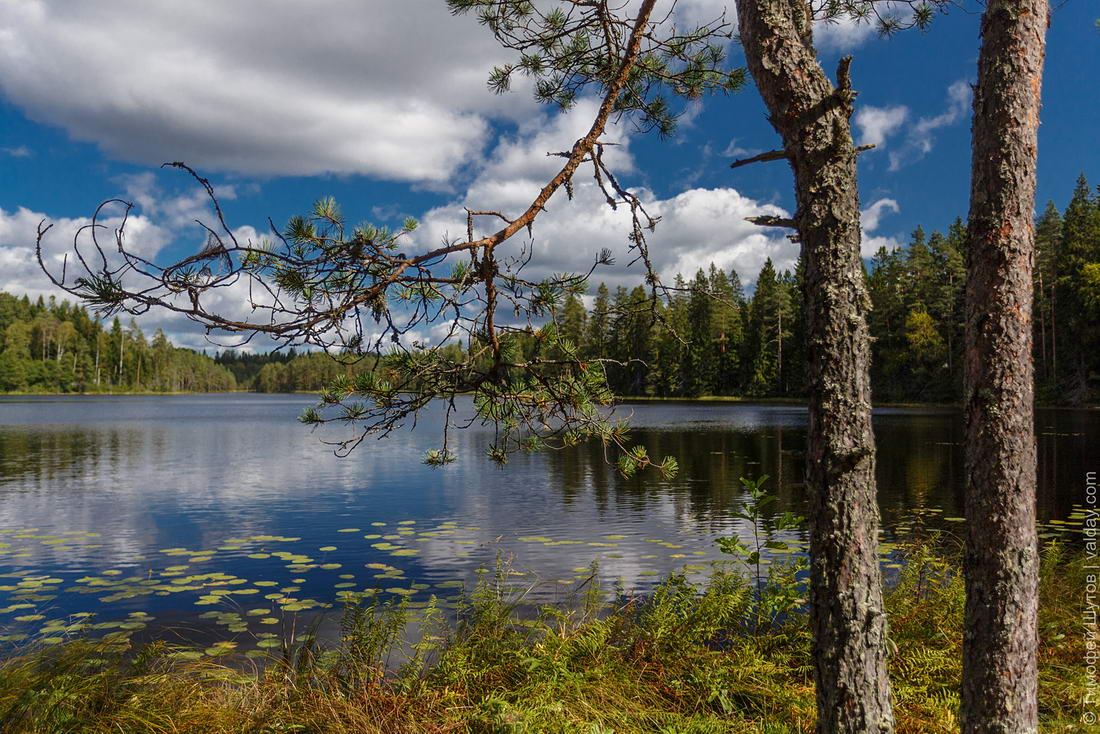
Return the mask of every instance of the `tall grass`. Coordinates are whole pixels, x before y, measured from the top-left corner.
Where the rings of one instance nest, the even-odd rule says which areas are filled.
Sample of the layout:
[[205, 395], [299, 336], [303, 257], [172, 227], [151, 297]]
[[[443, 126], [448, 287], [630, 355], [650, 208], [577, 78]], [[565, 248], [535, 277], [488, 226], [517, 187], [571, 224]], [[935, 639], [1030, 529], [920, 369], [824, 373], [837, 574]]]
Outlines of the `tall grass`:
[[[621, 597], [609, 605], [594, 586], [574, 605], [531, 609], [511, 585], [506, 569], [483, 579], [454, 613], [434, 605], [414, 611], [402, 602], [355, 607], [345, 613], [340, 641], [325, 646], [314, 639], [288, 644], [264, 662], [221, 655], [213, 661], [181, 661], [164, 642], [135, 649], [82, 640], [24, 652], [0, 663], [0, 732], [70, 732], [441, 733], [448, 732], [625, 734], [629, 733], [812, 732], [815, 710], [809, 640], [804, 614], [793, 613], [777, 621], [763, 634], [755, 634], [759, 597], [739, 575], [718, 571], [702, 586], [673, 575], [646, 597]], [[956, 732], [964, 595], [956, 557], [924, 539], [904, 546], [901, 574], [887, 595], [893, 651], [891, 662], [900, 732]], [[1040, 701], [1044, 731], [1074, 731], [1085, 690], [1084, 667], [1085, 640], [1079, 629], [1085, 561], [1052, 544], [1044, 552], [1040, 626], [1042, 638]]]

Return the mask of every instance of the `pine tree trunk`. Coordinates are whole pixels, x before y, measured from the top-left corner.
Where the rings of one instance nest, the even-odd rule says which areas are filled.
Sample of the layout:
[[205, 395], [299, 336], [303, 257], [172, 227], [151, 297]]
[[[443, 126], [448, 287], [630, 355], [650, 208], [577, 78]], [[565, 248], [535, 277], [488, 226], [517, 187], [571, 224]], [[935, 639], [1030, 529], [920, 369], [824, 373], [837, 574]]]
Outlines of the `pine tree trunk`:
[[819, 65], [813, 48], [808, 3], [785, 0], [737, 0], [740, 34], [750, 71], [770, 113], [770, 122], [780, 135], [795, 177], [797, 208], [795, 221], [801, 242], [805, 276], [809, 409], [807, 485], [811, 504], [811, 585], [810, 602], [819, 733], [893, 732], [892, 698], [886, 667], [886, 624], [877, 554], [878, 518], [874, 474], [874, 446], [871, 425], [868, 330], [865, 316], [869, 307], [860, 255], [859, 201], [856, 185], [856, 155], [850, 134], [851, 94], [847, 84], [847, 59], [838, 71], [839, 90], [834, 88]]
[[1035, 519], [1035, 450], [1033, 408], [1032, 327], [1035, 171], [1041, 78], [1048, 13], [1047, 0], [989, 0], [982, 21], [982, 41], [974, 106], [966, 334], [966, 514], [968, 525], [965, 565], [967, 593], [961, 700], [962, 731], [969, 733], [1037, 733], [1037, 659], [1038, 558]]

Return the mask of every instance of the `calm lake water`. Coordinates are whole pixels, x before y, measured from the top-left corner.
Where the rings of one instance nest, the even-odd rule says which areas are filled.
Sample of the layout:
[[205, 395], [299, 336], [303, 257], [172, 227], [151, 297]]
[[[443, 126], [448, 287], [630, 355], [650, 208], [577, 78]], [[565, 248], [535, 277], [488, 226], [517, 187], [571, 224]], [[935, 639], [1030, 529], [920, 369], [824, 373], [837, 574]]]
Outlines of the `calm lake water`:
[[[586, 566], [597, 560], [603, 580], [642, 590], [674, 570], [702, 577], [716, 558], [715, 536], [749, 533], [745, 523], [730, 516], [743, 497], [738, 477], [767, 474], [779, 499], [773, 510], [804, 511], [803, 464], [806, 412], [801, 406], [665, 403], [631, 405], [636, 438], [655, 456], [676, 455], [682, 470], [668, 482], [649, 474], [623, 480], [606, 464], [599, 446], [513, 457], [502, 470], [483, 457], [492, 433], [478, 427], [453, 434], [457, 463], [438, 469], [421, 464], [424, 450], [437, 446], [440, 415], [428, 415], [416, 430], [363, 444], [348, 458], [337, 458], [319, 440], [346, 434], [312, 432], [295, 421], [313, 396], [234, 394], [230, 395], [0, 398], [0, 637], [18, 641], [24, 633], [56, 639], [87, 618], [116, 633], [157, 624], [223, 627], [261, 641], [296, 613], [312, 613], [360, 594], [409, 597], [413, 602], [454, 593], [502, 555], [534, 585], [530, 599], [557, 600], [587, 577]], [[875, 411], [880, 499], [886, 533], [918, 508], [932, 508], [932, 522], [958, 533], [962, 527], [962, 419], [957, 409], [893, 408]], [[1096, 469], [1100, 411], [1039, 410], [1039, 508], [1042, 521], [1065, 520], [1083, 500], [1084, 471]]]

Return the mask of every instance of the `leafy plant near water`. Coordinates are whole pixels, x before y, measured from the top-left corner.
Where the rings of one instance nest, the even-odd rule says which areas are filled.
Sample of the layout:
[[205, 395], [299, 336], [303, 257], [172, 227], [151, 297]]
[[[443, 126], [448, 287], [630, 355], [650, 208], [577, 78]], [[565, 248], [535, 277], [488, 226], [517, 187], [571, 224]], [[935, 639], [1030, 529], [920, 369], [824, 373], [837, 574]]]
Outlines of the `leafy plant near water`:
[[[742, 634], [742, 621], [754, 613], [755, 598], [749, 580], [720, 570], [701, 585], [673, 575], [650, 594], [601, 603], [594, 575], [573, 600], [538, 608], [524, 603], [529, 585], [502, 563], [485, 573], [450, 619], [437, 612], [423, 614], [401, 601], [348, 607], [339, 641], [326, 644], [315, 639], [293, 642], [258, 663], [229, 654], [213, 660], [181, 660], [164, 642], [129, 651], [81, 640], [35, 650], [0, 662], [0, 730], [14, 734], [37, 732], [322, 733], [528, 732], [606, 734], [812, 731], [814, 706], [809, 638], [803, 615], [795, 612], [776, 619], [765, 634]], [[894, 556], [905, 562], [886, 599], [896, 651], [889, 664], [897, 695], [898, 732], [955, 732], [964, 597], [956, 548], [935, 546], [931, 537], [901, 542]], [[1057, 543], [1044, 549], [1040, 615], [1040, 701], [1043, 730], [1075, 730], [1086, 683], [1079, 594], [1088, 572], [1086, 558]]]
[[787, 553], [793, 550], [790, 544], [780, 537], [780, 533], [798, 530], [804, 525], [805, 519], [789, 511], [777, 516], [768, 516], [764, 510], [778, 498], [763, 487], [769, 476], [764, 474], [755, 480], [741, 477], [747, 496], [741, 507], [730, 514], [751, 524], [753, 543], [749, 546], [737, 536], [720, 537], [716, 541], [722, 552], [732, 555], [754, 571], [754, 602], [750, 626], [758, 632], [772, 625], [779, 619], [791, 613], [804, 601], [804, 583], [798, 576], [808, 569], [808, 560], [802, 555], [789, 562], [777, 563], [764, 558], [765, 551]]

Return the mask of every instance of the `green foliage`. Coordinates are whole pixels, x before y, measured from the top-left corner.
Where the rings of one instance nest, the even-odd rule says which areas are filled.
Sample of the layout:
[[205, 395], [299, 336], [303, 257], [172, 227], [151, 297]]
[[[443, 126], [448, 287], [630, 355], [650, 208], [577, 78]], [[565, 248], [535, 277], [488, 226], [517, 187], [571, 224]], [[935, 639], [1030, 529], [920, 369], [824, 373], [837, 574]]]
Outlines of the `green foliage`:
[[[494, 569], [483, 569], [475, 585], [450, 603], [434, 598], [419, 610], [404, 601], [347, 606], [337, 634], [324, 642], [311, 633], [288, 635], [258, 665], [230, 654], [204, 661], [190, 660], [186, 650], [159, 641], [142, 647], [76, 640], [45, 648], [26, 648], [0, 662], [0, 730], [14, 734], [61, 731], [204, 734], [235, 734], [242, 731], [407, 734], [436, 731], [640, 734], [644, 732], [812, 732], [814, 723], [811, 645], [804, 615], [796, 611], [777, 621], [765, 634], [745, 634], [743, 622], [754, 614], [751, 587], [738, 575], [719, 571], [699, 586], [673, 575], [648, 594], [603, 602], [594, 571], [577, 595], [552, 606], [537, 607], [524, 601], [534, 581], [498, 562]], [[958, 552], [931, 535], [920, 534], [901, 543], [893, 554], [901, 569], [885, 595], [893, 653], [889, 660], [899, 731], [956, 733], [965, 596]], [[1080, 704], [1088, 690], [1084, 666], [1088, 638], [1080, 633], [1080, 591], [1085, 585], [1089, 560], [1059, 543], [1043, 550], [1041, 573], [1039, 696], [1042, 730], [1078, 731]]]
[[[497, 94], [508, 92], [516, 75], [533, 79], [535, 100], [567, 110], [587, 90], [603, 96], [622, 66], [622, 51], [633, 29], [634, 19], [619, 13], [620, 7], [608, 2], [542, 4], [521, 0], [446, 0], [454, 14], [475, 13], [479, 22], [491, 31], [503, 47], [519, 52], [518, 60], [493, 68], [487, 86]], [[614, 104], [614, 112], [634, 116], [643, 129], [656, 128], [661, 135], [672, 135], [680, 113], [666, 96], [693, 99], [712, 91], [731, 92], [740, 89], [746, 81], [745, 69], [728, 65], [725, 41], [732, 37], [732, 27], [723, 17], [703, 26], [679, 28], [671, 14], [648, 22], [641, 37], [640, 54]]]
[[788, 510], [781, 515], [770, 515], [765, 509], [778, 498], [763, 487], [769, 476], [763, 475], [754, 480], [743, 477], [740, 479], [747, 496], [741, 507], [730, 514], [749, 523], [752, 534], [752, 546], [748, 545], [737, 536], [721, 537], [716, 541], [721, 551], [733, 556], [754, 572], [754, 594], [750, 625], [757, 633], [765, 631], [794, 611], [804, 602], [805, 580], [799, 576], [809, 569], [805, 556], [798, 555], [790, 562], [775, 562], [775, 553], [792, 553], [795, 549], [779, 535], [799, 531], [806, 521]]
[[52, 298], [47, 302], [40, 298], [37, 302], [0, 292], [0, 392], [97, 392], [130, 391], [173, 392], [197, 391], [202, 392], [231, 390], [237, 387], [234, 375], [202, 354], [173, 346], [159, 329], [150, 342], [132, 320], [125, 328], [116, 317], [109, 331], [82, 308]]
[[1050, 376], [1045, 390], [1056, 395], [1061, 402], [1080, 403], [1095, 399], [1100, 392], [1100, 328], [1094, 305], [1096, 297], [1095, 280], [1096, 267], [1100, 266], [1100, 196], [1090, 188], [1083, 174], [1078, 180], [1073, 195], [1062, 216], [1060, 236], [1049, 238], [1045, 243], [1052, 251], [1048, 257], [1053, 260], [1053, 275], [1050, 295], [1051, 325], [1049, 363], [1044, 371]]

